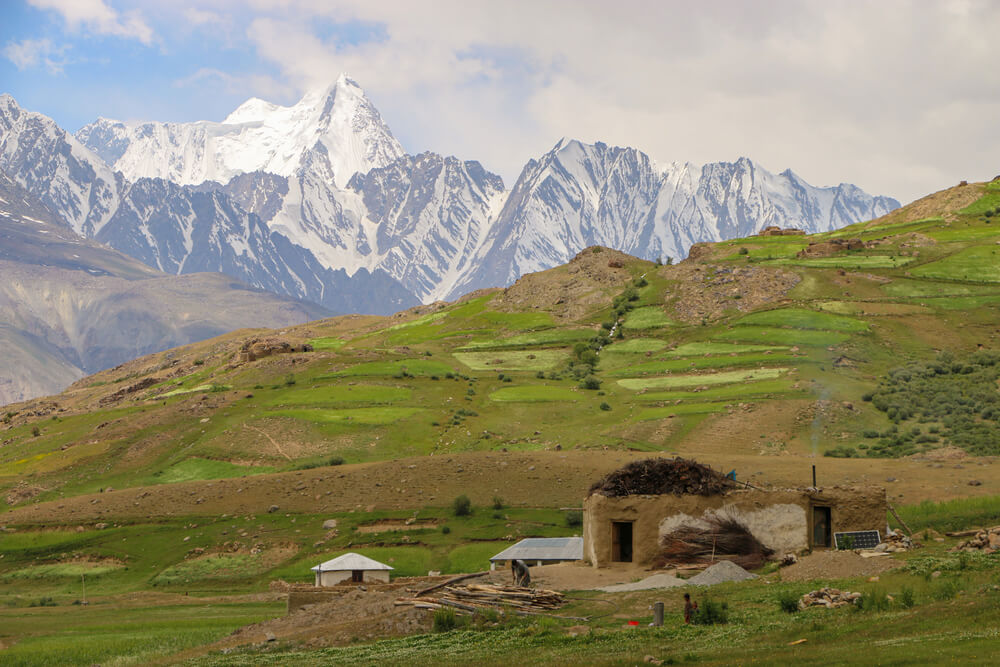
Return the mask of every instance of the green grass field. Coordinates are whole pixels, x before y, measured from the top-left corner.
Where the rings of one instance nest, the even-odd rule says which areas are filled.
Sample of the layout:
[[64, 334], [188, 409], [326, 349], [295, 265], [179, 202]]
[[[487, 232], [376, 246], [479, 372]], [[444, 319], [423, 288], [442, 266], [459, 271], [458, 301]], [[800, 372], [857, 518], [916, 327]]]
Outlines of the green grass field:
[[362, 403], [378, 405], [410, 400], [413, 390], [403, 387], [369, 384], [336, 384], [284, 391], [267, 399], [266, 406], [318, 406]]
[[567, 359], [569, 353], [562, 349], [540, 349], [531, 351], [513, 351], [509, 350], [484, 352], [457, 352], [452, 355], [460, 362], [474, 371], [529, 371], [548, 370], [553, 368]]
[[771, 394], [778, 395], [789, 394], [795, 391], [792, 386], [793, 381], [786, 379], [756, 381], [749, 385], [739, 384], [726, 385], [700, 391], [682, 391], [648, 392], [638, 395], [637, 399], [646, 402], [688, 400], [706, 401], [742, 399], [749, 396], [758, 396]]
[[0, 611], [0, 635], [11, 634], [20, 638], [14, 645], [2, 650], [4, 666], [13, 667], [72, 665], [133, 665], [146, 664], [158, 658], [221, 639], [240, 627], [284, 614], [284, 603], [278, 602], [228, 604], [184, 604], [113, 607], [96, 604], [66, 608], [19, 608]]
[[335, 423], [365, 425], [385, 425], [406, 419], [418, 413], [423, 412], [424, 408], [408, 407], [373, 407], [362, 408], [331, 410], [309, 409], [286, 409], [272, 410], [262, 413], [266, 416], [282, 416], [319, 424], [330, 423]]
[[321, 379], [352, 377], [387, 377], [401, 376], [404, 372], [414, 376], [421, 376], [428, 377], [433, 375], [442, 376], [450, 372], [454, 372], [454, 368], [442, 362], [421, 358], [394, 361], [379, 361], [363, 363], [350, 367], [327, 376], [320, 376]]
[[535, 385], [508, 387], [497, 390], [489, 395], [490, 400], [501, 402], [536, 402], [559, 401], [576, 401], [582, 397], [579, 393], [567, 387]]
[[667, 317], [660, 306], [646, 306], [630, 311], [626, 316], [623, 325], [625, 329], [639, 330], [659, 328], [670, 326], [675, 323]]
[[602, 350], [602, 354], [613, 353], [635, 353], [656, 352], [666, 347], [667, 343], [663, 340], [652, 338], [635, 338], [623, 341], [616, 341]]
[[809, 258], [779, 259], [762, 261], [761, 265], [774, 266], [798, 266], [814, 268], [872, 269], [890, 269], [905, 266], [914, 260], [909, 257], [882, 255], [844, 255], [831, 257]]
[[220, 461], [196, 457], [192, 457], [179, 462], [165, 469], [155, 477], [156, 483], [165, 484], [199, 480], [221, 479], [273, 472], [275, 468], [267, 466], [252, 466], [239, 465], [224, 461]]
[[705, 342], [694, 342], [680, 345], [665, 354], [671, 356], [682, 357], [691, 356], [740, 354], [751, 352], [759, 352], [788, 349], [780, 346], [756, 345], [745, 345], [725, 343]]
[[654, 389], [661, 389], [692, 386], [725, 384], [740, 382], [750, 382], [761, 380], [775, 379], [787, 372], [788, 368], [769, 368], [765, 369], [753, 369], [741, 371], [731, 371], [719, 373], [692, 375], [679, 375], [666, 377], [648, 378], [634, 378], [618, 380], [617, 383], [624, 388], [633, 390]]
[[998, 248], [994, 246], [979, 246], [968, 248], [940, 260], [916, 268], [911, 271], [913, 275], [922, 277], [985, 283], [995, 283], [1000, 282], [1000, 256]]
[[868, 325], [864, 322], [857, 319], [824, 312], [795, 308], [785, 308], [752, 313], [736, 321], [736, 325], [748, 325], [782, 327], [801, 329], [838, 331], [843, 332], [859, 332], [868, 330]]
[[335, 350], [343, 347], [346, 341], [342, 339], [333, 337], [318, 337], [307, 341], [317, 350]]
[[739, 326], [729, 330], [722, 331], [713, 335], [712, 340], [722, 342], [737, 342], [789, 346], [832, 346], [837, 345], [847, 340], [849, 336], [843, 333], [822, 331], [778, 328], [769, 328], [753, 326]]
[[583, 340], [587, 340], [594, 336], [594, 331], [590, 329], [555, 329], [516, 335], [508, 338], [474, 341], [457, 349], [461, 351], [471, 350], [516, 348], [534, 346], [541, 346], [564, 345]]
[[719, 356], [705, 356], [688, 358], [650, 361], [633, 365], [609, 372], [608, 377], [625, 377], [705, 369], [737, 367], [752, 365], [766, 365], [785, 364], [795, 359], [791, 355], [781, 353], [769, 354], [756, 353], [734, 356], [727, 355]]

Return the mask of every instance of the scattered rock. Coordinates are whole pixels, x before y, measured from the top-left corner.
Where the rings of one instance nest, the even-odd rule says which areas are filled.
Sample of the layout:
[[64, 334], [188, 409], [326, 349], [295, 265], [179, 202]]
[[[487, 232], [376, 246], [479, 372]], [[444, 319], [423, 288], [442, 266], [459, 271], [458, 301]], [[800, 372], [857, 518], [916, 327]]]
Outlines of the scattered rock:
[[267, 512], [269, 513], [273, 513], [278, 511], [280, 506], [276, 505], [272, 505], [268, 508]]
[[833, 608], [845, 606], [851, 604], [857, 604], [862, 597], [862, 593], [843, 591], [825, 586], [824, 588], [810, 592], [802, 596], [799, 602], [799, 608], [804, 609], [813, 606], [823, 606], [827, 608]]

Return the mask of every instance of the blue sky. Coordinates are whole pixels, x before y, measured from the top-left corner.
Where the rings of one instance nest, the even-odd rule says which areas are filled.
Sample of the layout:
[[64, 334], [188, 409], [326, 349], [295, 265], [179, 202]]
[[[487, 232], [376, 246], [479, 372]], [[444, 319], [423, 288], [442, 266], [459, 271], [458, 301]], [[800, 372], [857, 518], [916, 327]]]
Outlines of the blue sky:
[[887, 194], [906, 201], [964, 180], [984, 180], [1000, 173], [1000, 135], [994, 128], [1000, 113], [1000, 77], [994, 75], [1000, 22], [1000, 4], [987, 0], [845, 0], [837, 3], [803, 0], [689, 2], [685, 0], [509, 0], [503, 3], [469, 0], [203, 0], [1, 0], [0, 5], [0, 91], [10, 93], [26, 108], [44, 113], [71, 131], [100, 116], [130, 120], [220, 120], [251, 95], [289, 105], [310, 87], [328, 84], [346, 71], [362, 85], [408, 152], [429, 150], [480, 161], [511, 184], [526, 161], [547, 151], [562, 136], [638, 147], [659, 162], [732, 160], [747, 155], [775, 173], [789, 167], [816, 186], [852, 182], [874, 194]]

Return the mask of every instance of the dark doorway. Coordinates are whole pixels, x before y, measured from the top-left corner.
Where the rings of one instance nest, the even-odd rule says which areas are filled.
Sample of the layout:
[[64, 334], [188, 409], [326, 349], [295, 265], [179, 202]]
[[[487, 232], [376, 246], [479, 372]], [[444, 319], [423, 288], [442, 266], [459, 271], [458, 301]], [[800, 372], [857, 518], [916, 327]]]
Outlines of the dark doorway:
[[616, 562], [632, 562], [633, 558], [633, 522], [612, 522], [612, 560]]
[[813, 525], [812, 546], [817, 547], [828, 547], [832, 546], [831, 518], [831, 508], [827, 507], [813, 506]]
[[352, 583], [363, 583], [363, 576], [364, 572], [360, 570], [352, 570]]

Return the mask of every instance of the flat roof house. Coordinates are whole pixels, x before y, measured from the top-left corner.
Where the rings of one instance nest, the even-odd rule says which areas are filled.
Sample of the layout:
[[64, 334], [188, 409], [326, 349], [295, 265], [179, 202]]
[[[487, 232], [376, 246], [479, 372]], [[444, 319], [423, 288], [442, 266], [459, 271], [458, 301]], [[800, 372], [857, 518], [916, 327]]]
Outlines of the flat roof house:
[[561, 537], [559, 538], [526, 538], [502, 551], [491, 558], [491, 570], [495, 570], [497, 566], [504, 567], [510, 560], [522, 560], [530, 566], [581, 560], [583, 555], [583, 537]]

